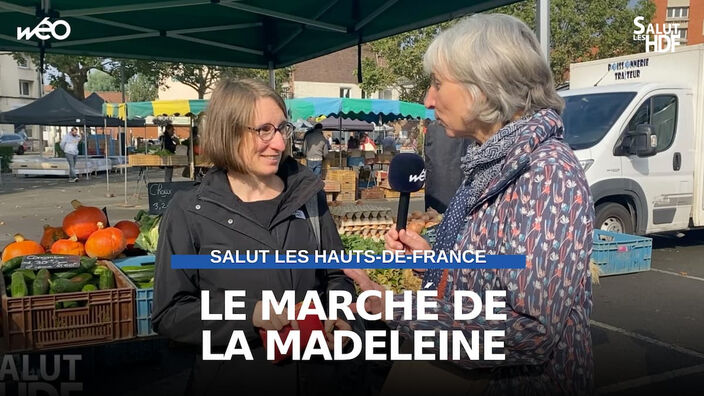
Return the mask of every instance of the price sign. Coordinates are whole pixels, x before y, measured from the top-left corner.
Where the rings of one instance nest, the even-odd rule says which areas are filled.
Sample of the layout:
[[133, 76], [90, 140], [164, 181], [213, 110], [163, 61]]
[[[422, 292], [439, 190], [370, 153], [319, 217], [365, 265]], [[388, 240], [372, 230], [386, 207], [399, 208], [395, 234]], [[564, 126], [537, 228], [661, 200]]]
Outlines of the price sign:
[[73, 255], [31, 255], [23, 257], [21, 265], [22, 269], [36, 270], [43, 269], [69, 269], [78, 268], [80, 265], [80, 257]]
[[186, 181], [182, 182], [164, 182], [148, 183], [148, 190], [149, 212], [152, 215], [162, 214], [166, 209], [170, 200], [172, 199], [174, 194], [178, 191], [188, 190], [194, 187], [194, 183], [190, 181]]

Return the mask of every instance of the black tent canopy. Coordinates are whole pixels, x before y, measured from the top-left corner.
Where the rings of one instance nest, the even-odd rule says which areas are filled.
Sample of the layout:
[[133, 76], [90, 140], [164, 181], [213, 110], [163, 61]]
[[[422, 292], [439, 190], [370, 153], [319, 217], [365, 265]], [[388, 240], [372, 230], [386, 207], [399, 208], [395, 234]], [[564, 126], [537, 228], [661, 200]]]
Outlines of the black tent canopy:
[[[57, 126], [104, 126], [106, 118], [101, 112], [97, 111], [78, 100], [62, 89], [58, 88], [41, 98], [25, 106], [9, 111], [0, 114], [0, 122], [11, 124], [44, 125]], [[112, 125], [116, 126], [121, 124], [119, 119], [108, 119], [108, 125]]]

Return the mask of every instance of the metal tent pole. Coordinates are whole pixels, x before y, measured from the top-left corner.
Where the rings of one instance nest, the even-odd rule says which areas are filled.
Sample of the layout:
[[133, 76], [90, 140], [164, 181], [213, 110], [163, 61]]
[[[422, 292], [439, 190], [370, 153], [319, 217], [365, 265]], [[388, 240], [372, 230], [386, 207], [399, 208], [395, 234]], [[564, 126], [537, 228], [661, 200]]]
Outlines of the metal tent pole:
[[[86, 120], [84, 115], [83, 122], [84, 143], [84, 152], [85, 166], [87, 169], [88, 165], [88, 157], [87, 153], [88, 149], [87, 144], [88, 137], [89, 135], [86, 130]], [[86, 173], [86, 180], [90, 180], [90, 171], [89, 171], [87, 172]]]
[[110, 196], [109, 178], [110, 168], [111, 168], [109, 158], [109, 152], [108, 137], [106, 131], [107, 122], [107, 118], [105, 117], [104, 117], [104, 123], [103, 134], [105, 142], [105, 149], [106, 171], [106, 196]]
[[540, 47], [543, 52], [549, 66], [550, 63], [550, 0], [536, 0], [536, 31], [540, 43]]

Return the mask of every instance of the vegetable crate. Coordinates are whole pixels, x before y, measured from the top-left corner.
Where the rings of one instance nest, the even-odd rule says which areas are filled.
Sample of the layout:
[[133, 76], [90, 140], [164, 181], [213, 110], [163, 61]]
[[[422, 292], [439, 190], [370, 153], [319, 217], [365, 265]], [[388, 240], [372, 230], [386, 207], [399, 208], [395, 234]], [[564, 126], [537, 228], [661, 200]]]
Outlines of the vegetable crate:
[[[10, 352], [41, 349], [43, 350], [97, 344], [118, 340], [134, 338], [135, 319], [134, 312], [135, 289], [124, 274], [109, 262], [103, 262], [115, 275], [116, 288], [112, 289], [21, 297], [8, 297], [4, 277], [0, 276], [0, 287], [2, 291], [2, 307], [3, 327], [6, 351]], [[85, 306], [73, 308], [57, 308], [57, 304], [71, 301], [86, 302]]]
[[652, 245], [652, 239], [650, 238], [618, 233], [596, 229], [593, 235], [593, 249], [591, 259], [598, 267], [602, 276], [614, 275], [646, 271], [650, 270], [651, 265]]
[[[139, 289], [128, 277], [127, 281], [131, 283], [136, 289], [136, 315], [137, 337], [151, 336], [156, 334], [152, 329], [152, 309], [154, 289], [150, 288]], [[151, 255], [146, 255], [114, 260], [114, 264], [119, 268], [127, 266], [141, 266], [147, 264], [155, 264], [155, 256]]]

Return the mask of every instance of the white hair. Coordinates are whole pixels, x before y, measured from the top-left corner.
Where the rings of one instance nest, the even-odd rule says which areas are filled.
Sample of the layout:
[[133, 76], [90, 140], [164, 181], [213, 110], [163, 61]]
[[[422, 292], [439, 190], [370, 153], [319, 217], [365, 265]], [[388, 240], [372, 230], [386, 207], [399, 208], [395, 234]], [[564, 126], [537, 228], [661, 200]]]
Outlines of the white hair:
[[560, 113], [564, 107], [564, 101], [555, 90], [552, 74], [534, 33], [520, 20], [511, 16], [500, 14], [475, 14], [460, 21], [437, 36], [430, 45], [424, 56], [423, 65], [426, 73], [435, 73], [451, 80], [463, 83], [475, 102], [469, 116], [489, 124], [509, 122], [517, 113], [531, 113], [544, 108], [550, 108]]

